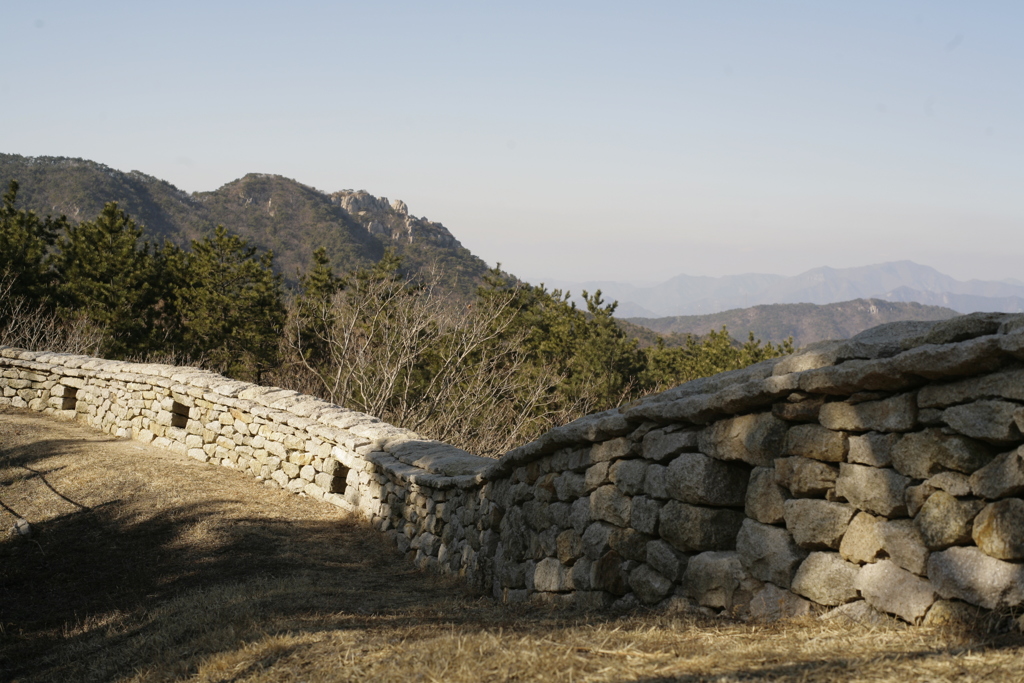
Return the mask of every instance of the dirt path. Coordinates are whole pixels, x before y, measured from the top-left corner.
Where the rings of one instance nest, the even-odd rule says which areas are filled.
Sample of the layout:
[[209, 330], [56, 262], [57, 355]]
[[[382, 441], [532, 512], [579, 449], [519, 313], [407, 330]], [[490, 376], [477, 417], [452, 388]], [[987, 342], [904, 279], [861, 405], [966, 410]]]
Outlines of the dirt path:
[[[1018, 636], [911, 630], [866, 629], [817, 621], [764, 627], [683, 615], [579, 615], [540, 609], [504, 607], [466, 592], [457, 580], [419, 573], [372, 530], [329, 505], [270, 489], [239, 473], [23, 411], [0, 409], [0, 600], [0, 681], [298, 681], [713, 680], [1024, 680], [1024, 649]], [[36, 532], [31, 539], [5, 535], [18, 515], [29, 520]]]

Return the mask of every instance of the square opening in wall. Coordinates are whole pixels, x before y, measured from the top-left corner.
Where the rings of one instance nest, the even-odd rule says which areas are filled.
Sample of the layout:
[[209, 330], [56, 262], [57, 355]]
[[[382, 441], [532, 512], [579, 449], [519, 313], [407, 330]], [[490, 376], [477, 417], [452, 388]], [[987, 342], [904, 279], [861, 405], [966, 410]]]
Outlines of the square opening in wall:
[[64, 386], [61, 404], [61, 409], [66, 411], [71, 410], [76, 410], [77, 404], [77, 398], [78, 388]]
[[327, 493], [334, 493], [343, 494], [347, 486], [347, 480], [350, 469], [342, 465], [338, 464], [322, 483], [318, 482]]
[[183, 404], [175, 401], [172, 406], [171, 426], [178, 428], [185, 428], [187, 424], [188, 418], [189, 408]]

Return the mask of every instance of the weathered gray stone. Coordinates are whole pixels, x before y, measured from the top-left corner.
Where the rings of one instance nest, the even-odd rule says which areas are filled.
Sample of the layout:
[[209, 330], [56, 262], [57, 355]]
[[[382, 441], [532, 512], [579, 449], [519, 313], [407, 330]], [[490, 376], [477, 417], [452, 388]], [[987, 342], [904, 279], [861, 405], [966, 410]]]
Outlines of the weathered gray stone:
[[714, 508], [695, 506], [672, 500], [662, 508], [659, 523], [660, 535], [680, 551], [687, 552], [714, 550], [730, 550], [734, 548], [736, 536], [745, 517], [741, 512], [725, 508]]
[[988, 555], [1003, 560], [1024, 560], [1024, 500], [1017, 498], [1008, 498], [988, 505], [978, 514], [973, 523], [972, 537], [977, 546]]
[[1011, 355], [1019, 359], [1024, 359], [1024, 329], [1018, 327], [1012, 330], [1007, 330], [999, 339], [999, 350], [1004, 353]]
[[775, 468], [761, 467], [755, 467], [751, 472], [745, 502], [745, 512], [746, 516], [766, 524], [776, 524], [784, 522], [784, 501], [789, 498], [789, 492], [775, 482]]
[[646, 460], [663, 461], [684, 451], [697, 451], [698, 439], [698, 431], [679, 431], [668, 433], [660, 429], [649, 432], [644, 436], [642, 444], [642, 455]]
[[893, 449], [893, 465], [897, 471], [913, 479], [926, 479], [945, 469], [971, 474], [991, 461], [992, 453], [990, 447], [983, 443], [963, 436], [945, 434], [939, 428], [931, 428], [923, 431], [904, 435]]
[[632, 500], [631, 523], [632, 528], [640, 532], [652, 535], [656, 533], [660, 511], [663, 506], [663, 503], [647, 496], [635, 496]]
[[668, 492], [671, 497], [684, 502], [694, 504], [720, 506], [743, 506], [749, 474], [744, 465], [723, 462], [699, 453], [682, 453], [669, 464], [667, 472], [668, 482]]
[[642, 562], [646, 560], [646, 546], [651, 537], [633, 529], [614, 528], [610, 533], [608, 542], [612, 549], [619, 553], [624, 559]]
[[625, 595], [628, 591], [628, 576], [623, 566], [624, 562], [622, 557], [612, 549], [591, 564], [590, 584], [594, 589], [603, 590], [618, 596]]
[[625, 437], [621, 437], [595, 444], [591, 447], [590, 457], [593, 462], [605, 462], [614, 460], [625, 457], [633, 452], [635, 448], [635, 444]]
[[744, 570], [736, 552], [705, 552], [691, 558], [682, 580], [686, 594], [705, 607], [730, 610], [739, 605], [748, 604], [755, 590], [760, 590], [760, 584], [752, 582], [749, 576]]
[[878, 560], [883, 548], [883, 540], [880, 526], [883, 520], [866, 512], [859, 512], [852, 520], [840, 544], [839, 551], [842, 558], [853, 563], [872, 563]]
[[780, 455], [784, 447], [787, 424], [769, 413], [761, 413], [742, 416], [718, 421], [702, 431], [699, 436], [700, 451], [714, 458], [727, 461], [741, 461], [760, 466], [770, 466], [774, 458]]
[[868, 603], [876, 609], [895, 615], [911, 623], [916, 623], [923, 619], [936, 597], [930, 582], [901, 568], [888, 559], [864, 567], [858, 572], [854, 585]]
[[829, 489], [834, 488], [839, 471], [836, 466], [808, 458], [796, 456], [776, 459], [775, 464], [775, 479], [776, 483], [786, 488], [793, 497], [823, 497]]
[[590, 452], [588, 448], [580, 447], [567, 447], [559, 450], [551, 456], [550, 461], [551, 470], [557, 472], [577, 471], [588, 467], [593, 464]]
[[582, 536], [583, 550], [585, 555], [590, 559], [595, 561], [612, 549], [609, 542], [612, 531], [616, 528], [604, 522], [593, 522], [588, 526]]
[[678, 551], [662, 539], [648, 541], [646, 563], [670, 580], [675, 582], [680, 580], [687, 565], [689, 556]]
[[1024, 446], [1012, 451], [998, 455], [988, 464], [973, 473], [970, 480], [972, 492], [976, 495], [992, 500], [1024, 493]]
[[1021, 408], [1020, 404], [994, 400], [981, 400], [976, 402], [950, 407], [943, 411], [942, 418], [944, 422], [961, 434], [993, 443], [1006, 443], [1021, 440], [1021, 432], [1014, 420], [1015, 413]]
[[[559, 478], [559, 474], [554, 472], [550, 472], [538, 478], [532, 490], [532, 494], [536, 501], [545, 504], [549, 503], [557, 499], [557, 492], [555, 486], [555, 481]], [[526, 483], [522, 483], [510, 485], [510, 495], [518, 502], [529, 496], [530, 490]]]
[[759, 523], [750, 519], [745, 519], [736, 538], [736, 548], [743, 566], [754, 578], [788, 588], [796, 569], [807, 555], [806, 551], [797, 546], [789, 532], [782, 528]]
[[560, 563], [558, 559], [550, 557], [544, 559], [537, 563], [534, 572], [533, 582], [535, 590], [547, 592], [564, 592], [573, 588], [570, 570]]
[[873, 348], [874, 352], [863, 357], [888, 357], [921, 344], [925, 336], [939, 321], [898, 321], [890, 323], [886, 323], [861, 332], [854, 336], [848, 341], [858, 343]]
[[888, 468], [877, 468], [858, 464], [842, 463], [836, 485], [836, 495], [845, 499], [856, 508], [891, 518], [905, 516], [907, 512], [905, 500], [905, 491], [910, 483], [909, 479]]
[[952, 318], [938, 323], [928, 331], [923, 340], [924, 344], [932, 344], [941, 345], [964, 341], [987, 335], [996, 334], [1007, 316], [1001, 313], [979, 312]]
[[853, 404], [842, 402], [825, 403], [819, 414], [820, 424], [828, 429], [838, 431], [857, 431], [900, 432], [909, 431], [915, 427], [917, 418], [917, 408], [914, 394], [901, 394], [887, 399]]
[[860, 567], [842, 559], [838, 553], [826, 552], [811, 552], [801, 565], [794, 577], [791, 590], [822, 605], [833, 606], [852, 601], [858, 597], [854, 583]]
[[647, 564], [642, 564], [630, 573], [629, 584], [636, 596], [645, 604], [654, 604], [666, 597], [672, 588], [672, 582]]
[[772, 409], [772, 414], [782, 420], [793, 422], [813, 422], [817, 421], [820, 409], [824, 402], [824, 397], [818, 396], [811, 397], [804, 394], [802, 400], [794, 401], [788, 400], [784, 402], [773, 404]]
[[757, 621], [766, 622], [773, 622], [781, 619], [798, 618], [811, 614], [813, 604], [789, 591], [778, 587], [770, 583], [766, 583], [762, 589], [753, 595], [750, 605], [750, 616]]
[[1004, 353], [1001, 347], [1000, 338], [992, 336], [976, 339], [953, 345], [942, 347], [930, 345], [923, 346], [904, 353], [893, 359], [889, 372], [915, 376], [933, 380], [991, 372], [1000, 367]]
[[591, 576], [592, 578], [592, 561], [588, 558], [584, 556], [577, 559], [570, 569], [570, 574], [573, 586], [575, 592], [588, 591], [592, 589]]
[[567, 529], [559, 533], [556, 539], [557, 557], [561, 563], [569, 565], [583, 555], [583, 543], [581, 535], [574, 529]]
[[839, 503], [813, 499], [789, 499], [784, 504], [786, 526], [799, 546], [809, 549], [839, 549], [841, 540], [857, 510], [851, 506]]
[[590, 514], [593, 519], [606, 521], [621, 527], [625, 527], [629, 525], [631, 510], [631, 499], [623, 494], [615, 485], [605, 485], [595, 490], [590, 496]]
[[988, 556], [976, 547], [954, 547], [943, 551], [932, 553], [928, 561], [928, 577], [940, 596], [947, 599], [956, 598], [989, 609], [1005, 606], [1017, 606], [1024, 600], [1024, 566], [1004, 561]]
[[919, 407], [933, 407], [940, 408], [988, 397], [1024, 401], [1024, 370], [1014, 369], [966, 379], [946, 384], [938, 384], [926, 386], [921, 389], [918, 396]]
[[906, 489], [905, 495], [905, 499], [909, 516], [916, 517], [927, 498], [938, 489], [927, 484], [927, 482], [917, 486], [911, 486]]
[[[894, 370], [894, 361], [890, 359], [870, 360], [847, 360], [838, 366], [817, 369], [801, 373], [798, 384], [800, 390], [811, 393], [838, 395], [848, 395], [863, 391], [881, 391], [890, 392], [904, 389], [912, 385], [915, 380], [905, 372]], [[819, 422], [822, 418], [824, 413], [819, 413]]]
[[585, 485], [585, 478], [583, 474], [567, 471], [558, 476], [554, 481], [555, 490], [557, 496], [560, 501], [571, 501], [581, 496], [586, 492]]
[[571, 505], [563, 502], [554, 502], [549, 505], [549, 516], [553, 524], [561, 529], [571, 528], [570, 514]]
[[610, 467], [610, 463], [605, 461], [594, 464], [587, 469], [584, 476], [584, 484], [586, 492], [591, 492], [603, 485], [609, 482], [608, 476]]
[[879, 530], [882, 541], [882, 549], [895, 564], [917, 575], [925, 575], [927, 568], [927, 563], [929, 552], [914, 521], [910, 519], [901, 519], [881, 522]]
[[972, 500], [960, 500], [943, 491], [937, 491], [928, 498], [915, 518], [915, 522], [920, 532], [925, 546], [931, 550], [938, 550], [954, 545], [963, 545], [971, 542], [972, 522], [984, 505], [984, 501]]
[[838, 359], [838, 353], [839, 341], [826, 340], [813, 343], [788, 356], [781, 358], [773, 370], [773, 375], [777, 376], [797, 372], [801, 372], [834, 365]]
[[953, 626], [962, 628], [976, 626], [982, 615], [981, 609], [958, 600], [937, 600], [929, 610], [921, 624], [926, 627], [934, 627]]
[[644, 492], [649, 496], [663, 500], [669, 498], [668, 488], [667, 467], [662, 465], [653, 465], [649, 466], [645, 475]]
[[841, 462], [845, 460], [848, 450], [848, 437], [845, 433], [828, 430], [818, 424], [803, 424], [791, 427], [787, 433], [785, 450], [785, 454], [800, 456], [828, 462]]
[[590, 498], [582, 497], [573, 502], [570, 507], [569, 521], [573, 529], [581, 534], [586, 530], [593, 520], [590, 514]]
[[548, 504], [537, 500], [530, 500], [523, 503], [522, 508], [525, 520], [530, 527], [536, 531], [541, 532], [551, 526], [551, 523]]
[[622, 493], [632, 496], [642, 491], [648, 463], [643, 460], [633, 459], [635, 460], [620, 460], [612, 464], [609, 473], [609, 480], [616, 485]]
[[970, 477], [962, 473], [949, 471], [944, 471], [928, 479], [924, 484], [933, 488], [942, 490], [956, 497], [971, 495]]
[[849, 450], [847, 458], [849, 462], [877, 467], [887, 467], [891, 465], [892, 459], [892, 449], [900, 438], [900, 434], [886, 434], [875, 432], [870, 432], [859, 436], [851, 436], [849, 442]]

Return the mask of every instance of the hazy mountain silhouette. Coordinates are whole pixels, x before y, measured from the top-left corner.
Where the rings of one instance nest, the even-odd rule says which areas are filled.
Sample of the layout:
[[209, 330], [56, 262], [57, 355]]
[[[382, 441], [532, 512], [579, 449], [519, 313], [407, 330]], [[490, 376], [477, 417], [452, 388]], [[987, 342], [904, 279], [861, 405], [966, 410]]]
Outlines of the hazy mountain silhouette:
[[1024, 312], [1024, 284], [1014, 280], [992, 281], [959, 281], [932, 268], [909, 261], [899, 261], [852, 268], [819, 267], [794, 276], [748, 274], [713, 277], [678, 276], [657, 285], [642, 287], [608, 281], [600, 282], [580, 282], [552, 281], [551, 285], [570, 290], [577, 296], [581, 290], [601, 289], [605, 300], [619, 300], [619, 317], [650, 317], [706, 314], [770, 304], [808, 303], [823, 305], [859, 299], [876, 299], [947, 307], [961, 313], [980, 311]]

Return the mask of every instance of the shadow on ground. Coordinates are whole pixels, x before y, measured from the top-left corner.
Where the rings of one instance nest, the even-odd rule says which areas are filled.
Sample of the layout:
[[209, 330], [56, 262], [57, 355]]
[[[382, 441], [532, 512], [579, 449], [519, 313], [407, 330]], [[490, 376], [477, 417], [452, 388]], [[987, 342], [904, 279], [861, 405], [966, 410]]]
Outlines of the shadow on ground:
[[[705, 635], [685, 629], [722, 629], [724, 623], [690, 617], [679, 629], [654, 614], [631, 619], [610, 613], [582, 615], [531, 608], [506, 608], [468, 591], [457, 579], [422, 573], [367, 525], [310, 500], [260, 488], [237, 473], [163, 455], [146, 456], [138, 446], [91, 435], [83, 440], [42, 438], [0, 451], [0, 502], [11, 499], [4, 492], [27, 486], [67, 511], [38, 524], [33, 538], [4, 537], [0, 542], [0, 675], [2, 681], [215, 680], [291, 680], [260, 677], [279, 666], [289, 671], [334, 657], [352, 673], [308, 680], [358, 680], [369, 677], [389, 678], [388, 670], [352, 668], [352, 651], [369, 661], [382, 652], [401, 667], [432, 670], [435, 677], [450, 680], [561, 679], [567, 671], [601, 671], [630, 662], [621, 652], [649, 649], [668, 662], [703, 656]], [[904, 650], [861, 653], [836, 648], [794, 661], [761, 656], [725, 656], [712, 675], [678, 671], [664, 677], [639, 665], [621, 670], [632, 681], [740, 679], [835, 680], [866, 666], [910, 666], [952, 656], [949, 644], [918, 640]], [[979, 632], [959, 635], [957, 648], [1013, 652], [1019, 660], [1020, 639]], [[134, 461], [141, 470], [137, 478], [104, 475], [104, 468], [124, 468]], [[96, 481], [86, 485], [88, 471], [111, 489], [97, 502]], [[506, 669], [490, 668], [489, 658], [515, 658]], [[462, 658], [468, 674], [444, 673]], [[210, 660], [219, 660], [224, 672], [207, 672]], [[746, 626], [724, 625], [742, 635]]]

